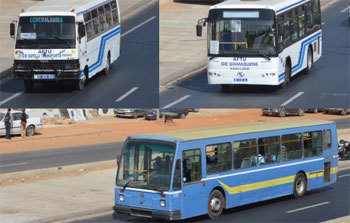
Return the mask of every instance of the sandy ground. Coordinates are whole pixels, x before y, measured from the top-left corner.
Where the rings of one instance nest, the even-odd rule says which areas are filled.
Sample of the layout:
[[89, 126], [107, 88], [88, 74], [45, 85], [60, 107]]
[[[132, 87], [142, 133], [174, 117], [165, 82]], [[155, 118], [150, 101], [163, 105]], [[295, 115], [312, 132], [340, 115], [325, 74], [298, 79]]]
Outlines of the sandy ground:
[[[200, 109], [199, 113], [189, 113], [186, 119], [175, 119], [173, 124], [167, 124], [161, 119], [157, 121], [149, 121], [142, 119], [122, 119], [111, 116], [98, 117], [84, 122], [56, 126], [52, 125], [46, 127], [37, 135], [23, 139], [17, 136], [13, 137], [12, 140], [6, 140], [4, 137], [0, 138], [0, 154], [18, 152], [39, 150], [70, 147], [75, 146], [80, 146], [124, 141], [127, 136], [133, 135], [146, 134], [184, 129], [190, 129], [229, 125], [254, 122], [279, 120], [282, 118], [276, 117], [261, 116], [261, 109]], [[350, 116], [326, 115], [322, 113], [314, 114], [306, 114], [303, 117], [291, 116], [284, 118], [284, 120], [305, 119], [319, 119], [326, 120], [342, 118], [350, 118]], [[350, 135], [350, 131], [345, 134]]]

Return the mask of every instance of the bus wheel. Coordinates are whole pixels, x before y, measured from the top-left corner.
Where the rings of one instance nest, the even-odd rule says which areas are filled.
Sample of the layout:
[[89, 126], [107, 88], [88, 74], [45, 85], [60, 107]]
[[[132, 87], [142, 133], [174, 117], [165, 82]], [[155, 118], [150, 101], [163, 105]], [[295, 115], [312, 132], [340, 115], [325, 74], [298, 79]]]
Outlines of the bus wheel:
[[208, 200], [208, 216], [212, 219], [216, 219], [220, 217], [222, 213], [224, 205], [224, 198], [222, 194], [219, 190], [215, 190], [211, 192], [211, 193]]
[[304, 196], [307, 190], [307, 181], [305, 175], [301, 173], [298, 173], [295, 178], [294, 185], [293, 193], [295, 198], [300, 198]]
[[284, 87], [288, 85], [290, 81], [291, 73], [291, 69], [289, 64], [286, 64], [285, 69], [285, 78], [283, 84], [282, 82], [282, 87]]
[[286, 111], [283, 107], [279, 112], [278, 116], [279, 114], [279, 117], [285, 117], [286, 115]]
[[307, 54], [307, 61], [306, 74], [310, 74], [311, 73], [311, 69], [313, 64], [313, 56], [311, 48], [309, 46]]
[[104, 73], [107, 77], [108, 73], [109, 75], [111, 62], [110, 58], [110, 54], [108, 54], [106, 62], [106, 66], [104, 70]]
[[24, 80], [24, 84], [25, 90], [26, 92], [30, 92], [33, 88], [33, 84], [34, 85], [32, 80]]
[[74, 85], [76, 86], [74, 86], [76, 90], [82, 90], [84, 88], [85, 82], [85, 78], [81, 78], [83, 79], [73, 80], [75, 81]]

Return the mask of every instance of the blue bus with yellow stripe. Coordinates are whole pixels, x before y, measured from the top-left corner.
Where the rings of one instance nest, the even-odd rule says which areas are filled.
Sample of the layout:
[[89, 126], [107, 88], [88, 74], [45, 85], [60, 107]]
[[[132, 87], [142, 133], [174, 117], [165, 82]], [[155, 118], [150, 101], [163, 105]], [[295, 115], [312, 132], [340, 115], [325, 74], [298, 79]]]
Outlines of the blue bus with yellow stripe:
[[114, 214], [124, 213], [136, 216], [174, 220], [184, 219], [206, 214], [213, 219], [218, 218], [225, 209], [287, 195], [292, 195], [296, 198], [302, 198], [308, 191], [327, 186], [336, 182], [338, 169], [337, 142], [336, 126], [333, 122], [317, 120], [303, 120], [252, 123], [248, 124], [200, 129], [175, 131], [150, 135], [127, 137], [121, 156], [118, 161], [118, 167], [116, 180]]

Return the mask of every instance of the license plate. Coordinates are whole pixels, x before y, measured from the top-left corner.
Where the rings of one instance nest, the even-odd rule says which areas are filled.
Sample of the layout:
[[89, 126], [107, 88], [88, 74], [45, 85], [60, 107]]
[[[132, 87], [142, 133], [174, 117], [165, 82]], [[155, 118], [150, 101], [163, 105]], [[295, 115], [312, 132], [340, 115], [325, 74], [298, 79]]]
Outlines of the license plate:
[[248, 79], [246, 78], [234, 78], [234, 82], [248, 82]]
[[53, 74], [35, 74], [34, 77], [34, 79], [55, 79], [55, 75]]

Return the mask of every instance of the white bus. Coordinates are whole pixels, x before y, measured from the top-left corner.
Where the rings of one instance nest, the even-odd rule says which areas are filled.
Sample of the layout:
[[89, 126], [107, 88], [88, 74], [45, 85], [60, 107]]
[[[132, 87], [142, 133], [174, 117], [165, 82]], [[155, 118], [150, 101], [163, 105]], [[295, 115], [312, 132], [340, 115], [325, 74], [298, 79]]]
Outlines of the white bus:
[[52, 81], [61, 82], [66, 81], [71, 82], [76, 89], [83, 90], [86, 80], [103, 70], [108, 75], [112, 63], [117, 60], [120, 54], [120, 12], [118, 2], [114, 0], [46, 0], [42, 2], [22, 11], [19, 16], [19, 20], [11, 23], [10, 28], [10, 34], [15, 40], [14, 65], [13, 63], [14, 78], [24, 80], [25, 89], [30, 92], [35, 82]]
[[202, 36], [202, 26], [208, 25], [208, 70], [207, 74], [209, 84], [221, 84], [224, 91], [231, 85], [265, 85], [284, 86], [288, 84], [292, 76], [305, 69], [308, 74], [313, 64], [321, 57], [322, 50], [321, 13], [319, 0], [229, 0], [211, 7], [208, 18], [200, 19], [197, 26], [197, 36]]

